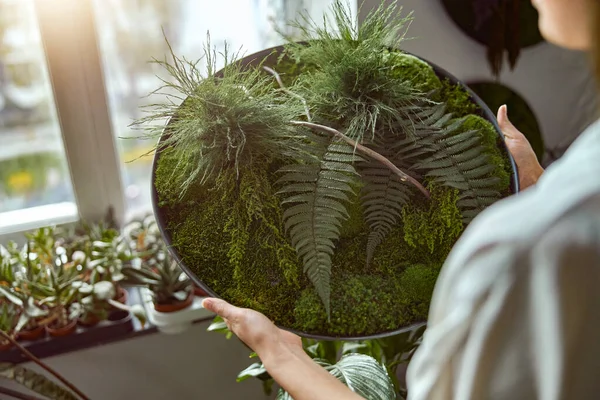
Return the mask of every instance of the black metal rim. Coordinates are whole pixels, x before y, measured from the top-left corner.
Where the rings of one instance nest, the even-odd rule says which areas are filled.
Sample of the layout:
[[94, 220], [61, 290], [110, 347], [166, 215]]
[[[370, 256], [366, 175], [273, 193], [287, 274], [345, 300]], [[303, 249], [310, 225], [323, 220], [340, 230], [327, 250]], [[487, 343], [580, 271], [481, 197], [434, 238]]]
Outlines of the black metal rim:
[[[158, 195], [154, 184], [157, 165], [161, 152], [157, 149], [152, 163], [151, 186], [151, 195], [152, 207], [159, 231], [169, 250], [170, 254], [192, 281], [212, 297], [222, 298], [207, 285], [185, 265], [176, 249], [172, 245], [172, 239], [166, 223], [165, 217], [158, 203]], [[474, 92], [446, 70], [420, 57], [415, 56], [431, 65], [438, 76], [449, 79], [453, 83], [462, 85], [470, 95], [473, 102], [480, 107], [483, 117], [493, 124], [498, 134], [502, 139], [502, 144], [510, 160], [513, 173], [511, 183], [511, 188], [514, 194], [519, 191], [519, 182], [517, 168], [514, 160], [505, 144], [503, 135], [498, 125], [494, 114], [487, 106]], [[427, 322], [421, 322], [393, 330], [370, 335], [356, 336], [338, 336], [315, 334], [304, 332], [281, 326], [279, 327], [305, 338], [320, 340], [342, 340], [346, 341], [380, 339], [416, 330], [422, 327]], [[270, 55], [281, 53], [285, 46], [275, 46], [245, 57], [240, 62], [244, 65], [260, 62]]]

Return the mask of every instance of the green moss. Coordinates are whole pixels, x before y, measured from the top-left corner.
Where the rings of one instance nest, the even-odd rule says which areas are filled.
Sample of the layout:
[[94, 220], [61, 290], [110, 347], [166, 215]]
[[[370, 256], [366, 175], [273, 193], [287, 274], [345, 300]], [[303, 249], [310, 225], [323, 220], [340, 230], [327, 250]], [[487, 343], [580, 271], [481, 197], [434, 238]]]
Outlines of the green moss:
[[431, 198], [428, 204], [420, 207], [411, 204], [404, 207], [402, 211], [402, 218], [404, 226], [404, 240], [413, 248], [427, 249], [429, 253], [448, 254], [452, 246], [463, 230], [462, 216], [457, 206], [458, 196], [458, 190], [449, 188], [430, 185]]
[[442, 83], [431, 66], [417, 57], [408, 54], [397, 52], [389, 52], [390, 60], [392, 65], [391, 70], [391, 75], [396, 78], [402, 78], [411, 80], [414, 84], [416, 88], [425, 93], [442, 88], [443, 87]]
[[408, 267], [399, 277], [375, 275], [345, 275], [340, 284], [333, 287], [331, 317], [328, 322], [325, 310], [313, 288], [304, 290], [294, 309], [295, 328], [306, 332], [319, 333], [327, 332], [331, 334], [340, 336], [365, 335], [393, 330], [400, 326], [426, 320], [431, 297], [440, 268], [440, 264], [428, 265], [417, 264]]
[[327, 331], [335, 335], [345, 336], [350, 335], [360, 335], [391, 330], [410, 322], [405, 314], [406, 308], [399, 304], [395, 290], [395, 282], [384, 277], [363, 275], [361, 276], [346, 276], [339, 285], [334, 285], [332, 293], [332, 301], [331, 318], [329, 322], [323, 307], [315, 291], [311, 288], [305, 290], [294, 308], [294, 313], [296, 320], [296, 328], [304, 331], [317, 333]]
[[440, 91], [433, 96], [433, 100], [446, 102], [446, 111], [453, 114], [454, 117], [463, 117], [472, 114], [477, 113], [479, 110], [478, 106], [473, 102], [469, 94], [461, 85], [454, 84], [447, 78], [442, 81], [442, 87]]
[[160, 155], [157, 166], [155, 180], [154, 184], [158, 193], [160, 207], [161, 206], [180, 204], [184, 204], [195, 197], [198, 193], [196, 188], [189, 190], [183, 198], [181, 192], [181, 180], [182, 174], [177, 173], [181, 167], [188, 160], [180, 160], [174, 151], [170, 149], [165, 149]]
[[420, 321], [426, 320], [428, 315], [430, 302], [438, 275], [441, 268], [441, 264], [435, 264], [429, 265], [418, 264], [407, 267], [400, 279], [397, 289], [401, 303], [406, 307], [409, 320]]

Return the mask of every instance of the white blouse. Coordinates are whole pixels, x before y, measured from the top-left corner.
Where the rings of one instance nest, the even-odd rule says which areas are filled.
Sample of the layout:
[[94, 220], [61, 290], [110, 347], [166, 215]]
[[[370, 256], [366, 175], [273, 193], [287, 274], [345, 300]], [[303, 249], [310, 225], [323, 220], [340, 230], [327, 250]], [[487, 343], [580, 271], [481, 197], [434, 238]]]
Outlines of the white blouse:
[[471, 223], [451, 253], [441, 272], [433, 296], [426, 333], [408, 368], [407, 379], [409, 400], [517, 400], [600, 399], [600, 120], [586, 130], [575, 142], [563, 157], [548, 168], [535, 187], [499, 202], [485, 211]]

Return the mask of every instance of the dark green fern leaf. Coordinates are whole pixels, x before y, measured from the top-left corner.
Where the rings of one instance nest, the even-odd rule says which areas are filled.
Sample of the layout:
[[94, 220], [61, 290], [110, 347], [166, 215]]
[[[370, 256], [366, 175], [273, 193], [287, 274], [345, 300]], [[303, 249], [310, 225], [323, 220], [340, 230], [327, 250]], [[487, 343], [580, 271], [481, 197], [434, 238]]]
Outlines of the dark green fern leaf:
[[[501, 190], [502, 180], [495, 174], [498, 169], [483, 142], [480, 132], [476, 129], [462, 130], [464, 119], [450, 120], [445, 116], [432, 126], [416, 130], [416, 137], [414, 143], [406, 145], [417, 148], [421, 145], [433, 152], [416, 163], [413, 168], [436, 183], [460, 190], [460, 196], [457, 204], [463, 216], [464, 223], [468, 223], [481, 211], [502, 197]], [[407, 150], [401, 149], [400, 153]]]
[[[369, 265], [374, 255], [376, 249], [384, 240], [401, 218], [402, 207], [408, 203], [413, 192], [412, 186], [402, 181], [384, 165], [374, 160], [361, 164], [360, 172], [362, 180], [365, 184], [362, 190], [361, 202], [364, 210], [365, 220], [370, 228], [367, 245], [367, 265]], [[385, 156], [389, 156], [390, 152], [385, 150], [381, 147], [375, 147], [376, 151]]]
[[339, 239], [342, 222], [349, 217], [346, 207], [349, 197], [354, 191], [353, 187], [357, 174], [351, 163], [362, 159], [355, 155], [352, 147], [345, 144], [336, 142], [331, 138], [327, 138], [324, 143], [317, 143], [322, 148], [320, 160], [309, 160], [304, 164], [294, 164], [283, 167], [279, 171], [284, 174], [277, 182], [282, 186], [278, 193], [283, 197], [282, 203], [285, 207], [283, 214], [284, 226], [291, 239], [292, 244], [303, 263], [304, 271], [312, 282], [328, 313], [329, 309], [331, 262], [336, 240]]

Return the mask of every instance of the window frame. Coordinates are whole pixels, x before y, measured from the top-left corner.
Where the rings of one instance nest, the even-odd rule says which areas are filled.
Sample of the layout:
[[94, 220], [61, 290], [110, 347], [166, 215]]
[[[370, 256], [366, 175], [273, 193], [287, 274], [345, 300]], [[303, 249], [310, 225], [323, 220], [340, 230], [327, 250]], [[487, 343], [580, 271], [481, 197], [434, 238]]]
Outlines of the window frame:
[[93, 221], [101, 220], [111, 208], [116, 222], [122, 223], [125, 215], [125, 200], [119, 156], [116, 140], [113, 133], [96, 33], [93, 5], [90, 0], [32, 0], [41, 37], [58, 121], [77, 209], [76, 215], [52, 215], [52, 205], [43, 206], [11, 212], [13, 220], [26, 219], [27, 215], [45, 210], [46, 217], [5, 227], [0, 232], [0, 243], [21, 236], [23, 232], [44, 225], [60, 225], [80, 220]]

